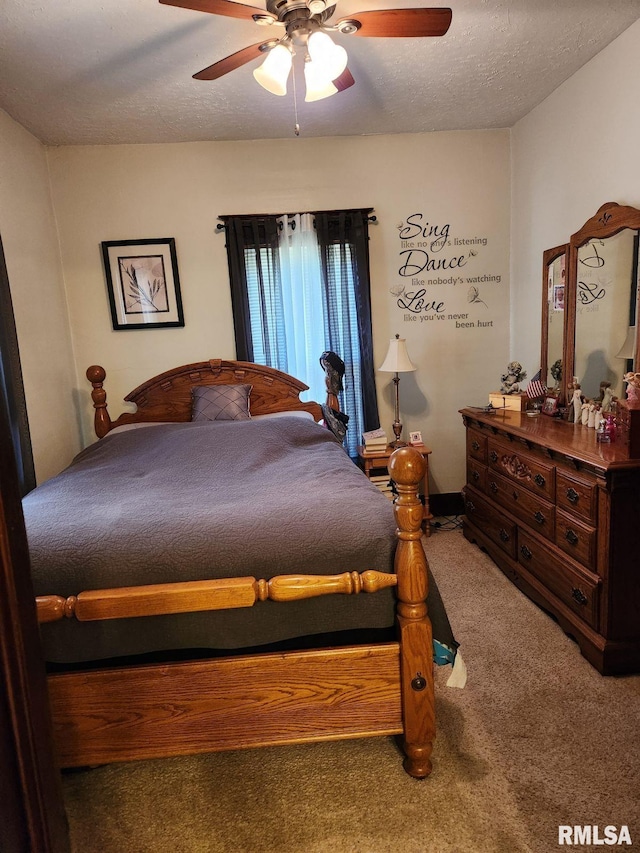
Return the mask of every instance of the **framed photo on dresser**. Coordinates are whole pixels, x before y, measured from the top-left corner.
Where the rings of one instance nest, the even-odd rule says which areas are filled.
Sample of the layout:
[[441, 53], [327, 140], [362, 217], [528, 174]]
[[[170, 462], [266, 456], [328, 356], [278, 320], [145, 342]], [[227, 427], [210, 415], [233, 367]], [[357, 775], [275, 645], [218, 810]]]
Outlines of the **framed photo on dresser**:
[[559, 409], [559, 395], [547, 394], [544, 399], [541, 410], [543, 414], [551, 416], [557, 416]]

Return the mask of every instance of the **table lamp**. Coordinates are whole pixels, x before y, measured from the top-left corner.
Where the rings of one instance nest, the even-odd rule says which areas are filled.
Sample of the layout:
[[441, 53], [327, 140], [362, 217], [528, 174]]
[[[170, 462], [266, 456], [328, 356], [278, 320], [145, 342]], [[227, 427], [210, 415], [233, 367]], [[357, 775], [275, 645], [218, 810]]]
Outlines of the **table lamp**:
[[635, 356], [635, 349], [637, 329], [636, 326], [629, 326], [624, 342], [616, 357], [627, 360], [633, 360]]
[[395, 374], [393, 380], [395, 387], [395, 419], [393, 425], [393, 431], [396, 439], [390, 445], [395, 448], [408, 444], [401, 440], [402, 429], [402, 425], [399, 418], [399, 373], [406, 372], [410, 372], [416, 370], [408, 355], [406, 347], [406, 340], [401, 338], [397, 333], [390, 341], [389, 348], [383, 363], [379, 369], [382, 372], [391, 372]]

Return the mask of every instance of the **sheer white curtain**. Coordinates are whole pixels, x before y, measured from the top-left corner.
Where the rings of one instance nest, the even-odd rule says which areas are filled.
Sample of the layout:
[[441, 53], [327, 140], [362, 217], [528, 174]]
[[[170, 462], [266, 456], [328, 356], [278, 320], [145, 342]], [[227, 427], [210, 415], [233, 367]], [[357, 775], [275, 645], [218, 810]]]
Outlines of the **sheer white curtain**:
[[300, 398], [324, 402], [326, 396], [325, 377], [318, 359], [325, 349], [325, 313], [321, 272], [320, 252], [312, 214], [305, 213], [280, 217], [281, 230], [279, 244], [279, 254], [286, 339], [288, 372], [294, 376], [303, 377], [311, 389]]

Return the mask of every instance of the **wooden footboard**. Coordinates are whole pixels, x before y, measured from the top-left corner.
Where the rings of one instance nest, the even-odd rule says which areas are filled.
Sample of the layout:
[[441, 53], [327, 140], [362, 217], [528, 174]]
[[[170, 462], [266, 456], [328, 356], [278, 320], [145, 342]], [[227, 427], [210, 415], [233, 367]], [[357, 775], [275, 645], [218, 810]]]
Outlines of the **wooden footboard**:
[[399, 682], [399, 646], [393, 643], [383, 645], [236, 657], [219, 660], [53, 675], [48, 679], [54, 721], [56, 753], [61, 766], [96, 764], [270, 745], [402, 733], [402, 719]]
[[214, 660], [49, 675], [49, 684], [56, 750], [60, 766], [73, 766], [283, 743], [402, 733], [406, 767], [408, 774], [421, 779], [432, 771], [430, 758], [435, 730], [431, 626], [427, 611], [427, 562], [421, 542], [422, 505], [417, 492], [426, 467], [421, 453], [407, 446], [392, 454], [389, 470], [399, 490], [395, 505], [398, 542], [393, 576], [378, 572], [347, 572], [333, 576], [288, 576], [259, 580], [251, 578], [83, 592], [74, 597], [44, 596], [37, 602], [41, 622], [65, 618], [104, 619], [248, 606], [270, 598], [285, 601], [312, 595], [371, 593], [388, 586], [397, 586], [398, 643], [239, 657]]

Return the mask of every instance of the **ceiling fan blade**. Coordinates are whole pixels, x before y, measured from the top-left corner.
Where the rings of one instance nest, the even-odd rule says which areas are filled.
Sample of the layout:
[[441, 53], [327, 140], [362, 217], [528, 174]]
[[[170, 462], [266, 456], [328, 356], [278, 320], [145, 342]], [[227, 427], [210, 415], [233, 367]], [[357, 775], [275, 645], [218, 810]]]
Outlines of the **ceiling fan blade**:
[[192, 10], [236, 18], [252, 20], [254, 15], [276, 19], [274, 16], [262, 9], [229, 0], [158, 0], [162, 4], [169, 5]]
[[343, 19], [337, 22], [338, 28], [343, 21], [353, 21], [361, 25], [353, 35], [368, 37], [418, 37], [441, 36], [445, 34], [449, 28], [452, 17], [452, 10], [448, 8], [411, 8], [407, 9], [374, 10], [362, 12]]
[[228, 73], [257, 58], [266, 55], [260, 49], [263, 44], [270, 44], [270, 42], [261, 42], [247, 47], [217, 62], [193, 75], [193, 79], [204, 80], [214, 80]]
[[332, 81], [334, 86], [338, 89], [338, 92], [341, 92], [349, 88], [354, 85], [355, 81], [351, 73], [347, 67], [339, 77]]

